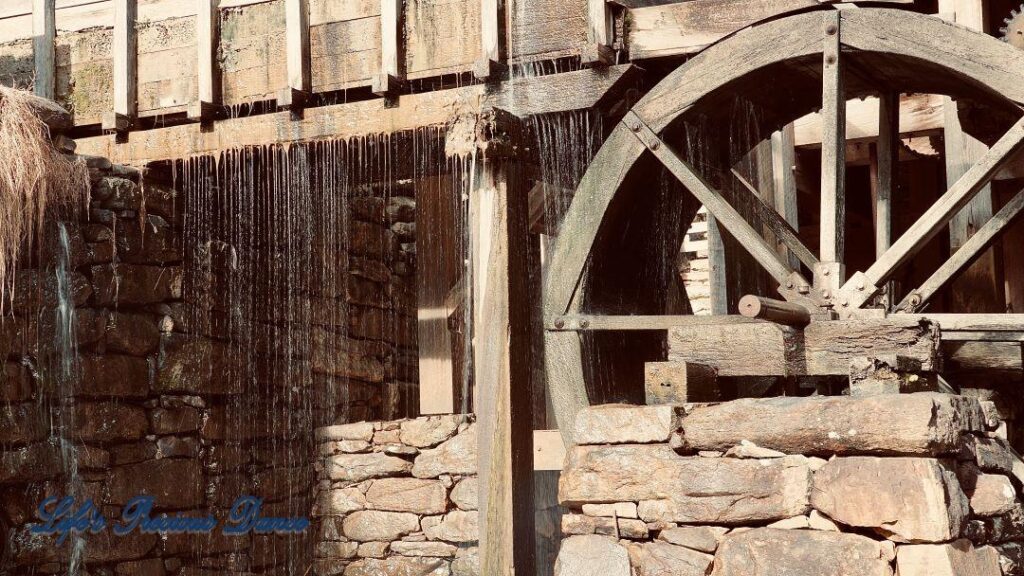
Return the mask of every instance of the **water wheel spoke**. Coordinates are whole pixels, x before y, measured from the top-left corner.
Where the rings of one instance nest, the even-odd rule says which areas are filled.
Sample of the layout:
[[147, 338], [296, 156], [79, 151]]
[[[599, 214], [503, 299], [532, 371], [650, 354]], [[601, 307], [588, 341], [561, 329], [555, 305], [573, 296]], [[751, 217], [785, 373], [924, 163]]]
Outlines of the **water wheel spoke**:
[[766, 203], [754, 186], [735, 169], [731, 169], [732, 173], [748, 193], [750, 205], [754, 207], [761, 224], [766, 225], [798, 259], [802, 263], [812, 270], [819, 260], [804, 244], [799, 238], [795, 229], [778, 213], [776, 209]]
[[[820, 203], [820, 261], [826, 264], [839, 264], [843, 263], [845, 244], [845, 198], [846, 102], [842, 71], [840, 35], [841, 11], [828, 11], [823, 14], [824, 35], [823, 46], [822, 107], [822, 138]], [[831, 285], [841, 281], [841, 266], [835, 266], [836, 274], [830, 274]]]
[[873, 150], [871, 166], [872, 176], [871, 180], [875, 229], [876, 258], [881, 257], [891, 245], [892, 223], [892, 200], [897, 174], [899, 143], [899, 115], [900, 95], [896, 92], [886, 91], [879, 95], [879, 120], [878, 139]]

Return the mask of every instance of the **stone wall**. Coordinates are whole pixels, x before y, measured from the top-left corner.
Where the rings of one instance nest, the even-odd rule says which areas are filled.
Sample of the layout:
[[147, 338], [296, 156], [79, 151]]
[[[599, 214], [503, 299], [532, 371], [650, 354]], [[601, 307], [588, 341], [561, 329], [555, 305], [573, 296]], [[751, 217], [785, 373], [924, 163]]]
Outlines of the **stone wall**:
[[1019, 495], [1024, 479], [1024, 464], [997, 431], [1001, 428], [994, 405], [968, 397], [923, 393], [858, 397], [823, 397], [741, 400], [715, 405], [657, 406], [610, 405], [588, 408], [578, 418], [575, 433], [579, 445], [571, 448], [561, 480], [559, 500], [567, 510], [562, 523], [564, 538], [554, 573], [561, 576], [717, 576], [818, 575], [983, 576], [1024, 575], [1024, 506]]
[[[242, 276], [245, 246], [218, 244], [196, 233], [197, 215], [186, 209], [191, 202], [170, 177], [140, 181], [140, 173], [91, 158], [92, 191], [89, 207], [47, 223], [45, 237], [23, 256], [13, 303], [0, 322], [0, 574], [65, 574], [77, 561], [86, 573], [203, 576], [218, 574], [305, 574], [313, 558], [314, 535], [229, 537], [138, 534], [118, 538], [108, 532], [56, 545], [54, 537], [32, 536], [27, 530], [43, 497], [70, 495], [81, 501], [91, 498], [109, 520], [119, 519], [125, 500], [140, 493], [155, 496], [159, 513], [225, 518], [235, 498], [249, 493], [263, 499], [265, 516], [309, 516], [316, 488], [314, 429], [345, 419], [398, 417], [416, 408], [403, 399], [415, 395], [415, 378], [414, 200], [406, 197], [376, 198], [366, 191], [352, 192], [343, 226], [353, 231], [351, 246], [330, 247], [343, 257], [331, 262], [341, 289], [314, 302], [305, 291], [283, 291], [258, 283], [250, 292], [237, 289], [246, 282], [262, 282], [262, 275]], [[215, 248], [232, 257], [210, 265]], [[239, 305], [244, 298], [260, 298], [261, 307]], [[282, 262], [291, 256], [260, 245]]]
[[472, 576], [479, 574], [477, 551], [478, 532], [477, 435], [473, 416], [451, 415], [386, 422], [367, 422], [326, 427], [316, 431], [319, 444], [319, 484], [314, 513], [317, 538], [315, 570], [316, 575], [375, 576], [379, 575]]

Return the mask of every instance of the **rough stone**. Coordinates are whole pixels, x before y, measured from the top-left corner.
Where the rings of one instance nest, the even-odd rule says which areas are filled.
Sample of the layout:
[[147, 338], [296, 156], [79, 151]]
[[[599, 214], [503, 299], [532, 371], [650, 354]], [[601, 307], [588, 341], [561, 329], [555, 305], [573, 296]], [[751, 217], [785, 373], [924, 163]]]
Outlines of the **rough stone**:
[[389, 542], [366, 542], [359, 545], [357, 553], [359, 557], [368, 558], [384, 558], [387, 554], [390, 544]]
[[790, 576], [892, 576], [893, 572], [880, 543], [860, 535], [808, 530], [780, 530], [768, 528], [755, 528], [750, 530], [734, 531], [724, 537], [715, 556], [712, 576], [775, 576], [783, 574]]
[[1016, 492], [1010, 480], [1006, 476], [994, 474], [979, 474], [975, 479], [973, 487], [963, 486], [969, 497], [971, 509], [975, 515], [984, 517], [1001, 515], [1011, 511], [1017, 503]]
[[86, 442], [97, 443], [102, 443], [114, 441], [136, 440], [144, 436], [148, 428], [148, 420], [144, 410], [131, 405], [111, 402], [78, 402], [75, 406], [75, 415], [76, 435]]
[[692, 549], [659, 541], [629, 546], [629, 555], [636, 570], [636, 576], [704, 576], [713, 559], [712, 555], [699, 552]]
[[156, 321], [150, 315], [115, 312], [111, 314], [105, 328], [106, 346], [108, 351], [120, 352], [134, 356], [144, 356], [156, 350], [160, 342], [160, 331]]
[[316, 431], [317, 441], [323, 441], [350, 440], [372, 441], [374, 434], [374, 427], [372, 422], [360, 422], [357, 423], [337, 425], [320, 428]]
[[968, 457], [972, 458], [983, 471], [1001, 473], [1014, 477], [1019, 483], [1024, 484], [1024, 462], [1018, 457], [1013, 449], [1006, 440], [999, 438], [992, 438], [977, 436], [970, 436], [964, 445]]
[[216, 395], [241, 394], [241, 379], [225, 377], [225, 372], [239, 361], [239, 353], [227, 344], [200, 337], [177, 334], [167, 334], [162, 337], [157, 373], [154, 383], [154, 391], [161, 393], [174, 393]]
[[616, 524], [614, 518], [604, 517], [597, 517], [578, 514], [566, 513], [561, 516], [561, 531], [563, 535], [584, 535], [591, 534], [616, 535]]
[[356, 482], [368, 479], [406, 474], [413, 470], [413, 465], [408, 461], [381, 453], [369, 453], [367, 454], [344, 454], [332, 456], [327, 462], [329, 479]]
[[675, 428], [675, 418], [674, 407], [667, 405], [643, 406], [618, 404], [586, 407], [577, 414], [574, 427], [574, 440], [578, 445], [597, 444], [618, 444], [667, 442]]
[[94, 289], [94, 296], [98, 305], [105, 306], [144, 305], [179, 299], [182, 297], [183, 271], [181, 267], [169, 267], [128, 264], [120, 264], [115, 267], [111, 265], [99, 265], [91, 267], [91, 273]]
[[455, 560], [452, 561], [451, 568], [453, 576], [480, 576], [478, 547], [470, 547], [468, 548], [459, 548]]
[[197, 409], [187, 406], [172, 409], [156, 408], [150, 412], [150, 421], [152, 433], [159, 435], [185, 433], [199, 431], [202, 419], [200, 413]]
[[808, 517], [803, 515], [777, 521], [772, 523], [767, 526], [768, 528], [793, 530], [794, 529], [806, 529], [810, 528], [810, 525]]
[[110, 503], [123, 504], [136, 495], [149, 495], [155, 498], [155, 506], [179, 509], [185, 509], [201, 506], [205, 499], [202, 469], [197, 460], [183, 459], [163, 459], [148, 461], [117, 467], [112, 470], [109, 485]]
[[433, 558], [391, 557], [384, 559], [365, 559], [354, 562], [345, 569], [344, 576], [450, 576], [451, 572], [448, 563], [441, 559]]
[[29, 444], [47, 438], [48, 432], [45, 425], [48, 419], [44, 415], [44, 409], [37, 403], [24, 403], [20, 404], [9, 404], [0, 406], [0, 445], [5, 449], [10, 446]]
[[661, 531], [657, 539], [673, 544], [706, 553], [714, 553], [717, 548], [722, 537], [728, 532], [728, 528], [709, 526], [685, 526]]
[[465, 543], [476, 542], [479, 537], [478, 521], [479, 513], [456, 510], [446, 514], [442, 517], [436, 517], [425, 518], [423, 522], [423, 530], [429, 540], [441, 540], [458, 543]]
[[445, 557], [449, 558], [454, 557], [457, 550], [456, 546], [442, 542], [413, 542], [397, 541], [391, 543], [390, 550], [394, 553], [400, 555], [407, 556], [430, 557], [441, 558]]
[[554, 568], [554, 576], [631, 576], [631, 570], [628, 552], [613, 539], [608, 537], [592, 535], [570, 536], [562, 542]]
[[999, 562], [1003, 575], [1008, 576], [1021, 576], [1024, 572], [1024, 544], [1017, 542], [998, 544], [995, 548], [999, 556]]
[[816, 510], [812, 510], [808, 518], [809, 528], [816, 530], [841, 532], [840, 528], [833, 520]]
[[681, 457], [666, 445], [638, 446], [579, 446], [572, 449], [560, 481], [559, 500], [565, 506], [574, 507], [589, 503], [604, 503], [624, 501], [639, 501], [638, 514], [645, 521], [666, 521], [687, 523], [734, 524], [776, 520], [806, 513], [809, 509], [810, 472], [805, 458], [796, 456], [767, 460], [744, 460], [719, 458]]
[[0, 451], [0, 485], [4, 484], [23, 483], [42, 480], [57, 474], [60, 460], [60, 453], [55, 443], [49, 442], [40, 442], [28, 446]]
[[474, 476], [463, 479], [456, 484], [452, 490], [449, 497], [454, 504], [461, 510], [478, 510], [478, 478]]
[[413, 477], [421, 478], [435, 478], [442, 474], [465, 475], [473, 475], [477, 473], [477, 425], [473, 424], [467, 429], [441, 444], [436, 448], [422, 451], [416, 458], [412, 470]]
[[956, 453], [963, 432], [984, 431], [984, 414], [977, 399], [934, 393], [917, 393], [860, 397], [786, 397], [738, 400], [721, 404], [694, 407], [682, 419], [682, 445], [689, 450], [726, 450], [746, 440], [765, 448], [799, 454], [874, 454], [897, 455], [939, 455]]
[[585, 515], [594, 516], [629, 518], [638, 518], [636, 504], [631, 502], [622, 502], [610, 504], [583, 504], [582, 511]]
[[400, 433], [400, 441], [405, 444], [419, 448], [429, 448], [437, 445], [451, 438], [465, 418], [458, 415], [446, 415], [442, 416], [419, 418], [402, 422]]
[[102, 356], [84, 355], [80, 356], [81, 376], [76, 392], [78, 396], [99, 397], [144, 398], [149, 394], [150, 367], [146, 359], [122, 355], [109, 354]]
[[447, 491], [439, 481], [410, 478], [388, 478], [374, 481], [365, 495], [368, 507], [381, 510], [404, 512], [411, 512], [424, 515], [445, 513], [447, 506]]
[[775, 458], [779, 458], [786, 455], [778, 451], [760, 447], [753, 443], [743, 439], [740, 444], [729, 449], [724, 455], [726, 457], [746, 459]]
[[906, 545], [897, 547], [896, 563], [899, 576], [999, 576], [1001, 572], [998, 552], [992, 547], [975, 548], [969, 540], [961, 539], [952, 543], [932, 545]]
[[326, 516], [335, 515], [342, 515], [359, 510], [365, 509], [367, 505], [366, 499], [364, 493], [358, 488], [351, 487], [345, 488], [328, 490], [321, 493], [318, 506], [316, 510], [317, 515], [322, 515]]
[[850, 526], [871, 528], [897, 542], [941, 542], [958, 538], [969, 515], [968, 501], [961, 488], [951, 464], [945, 461], [920, 458], [904, 458], [850, 457], [834, 459], [814, 475], [811, 503], [813, 507], [838, 522]]
[[396, 540], [405, 535], [420, 530], [419, 517], [414, 514], [369, 510], [352, 512], [343, 522], [343, 530], [346, 537], [361, 542], [386, 541]]

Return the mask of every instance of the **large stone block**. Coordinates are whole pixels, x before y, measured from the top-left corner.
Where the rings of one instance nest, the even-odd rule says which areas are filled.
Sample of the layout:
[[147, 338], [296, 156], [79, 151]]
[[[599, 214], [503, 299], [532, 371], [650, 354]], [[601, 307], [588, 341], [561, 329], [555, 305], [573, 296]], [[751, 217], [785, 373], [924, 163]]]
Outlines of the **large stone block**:
[[442, 416], [418, 418], [401, 423], [400, 439], [402, 443], [419, 448], [429, 448], [437, 445], [447, 440], [453, 436], [461, 423], [465, 421], [464, 417], [457, 415], [446, 415]]
[[437, 558], [426, 558], [400, 557], [381, 559], [363, 559], [352, 563], [344, 570], [344, 576], [449, 576], [451, 572], [447, 561]]
[[477, 474], [477, 425], [473, 424], [462, 432], [433, 449], [423, 451], [416, 457], [412, 473], [416, 478], [430, 478], [437, 477], [442, 474], [463, 475]]
[[874, 454], [897, 455], [943, 455], [958, 452], [963, 432], [984, 431], [984, 414], [977, 399], [934, 393], [909, 394], [856, 397], [786, 397], [738, 400], [722, 404], [692, 408], [682, 419], [682, 445], [691, 450], [727, 450], [745, 439], [762, 447], [795, 454]]
[[891, 557], [880, 543], [860, 535], [808, 530], [783, 530], [767, 528], [758, 528], [729, 534], [725, 536], [716, 554], [712, 576], [835, 576], [892, 576]]
[[439, 514], [445, 512], [447, 507], [447, 490], [439, 481], [410, 478], [388, 478], [373, 481], [366, 493], [366, 499], [369, 508], [391, 511], [404, 512], [411, 512], [419, 514]]
[[343, 454], [332, 456], [327, 463], [329, 479], [354, 482], [358, 482], [372, 478], [379, 478], [409, 473], [413, 468], [413, 464], [400, 458], [381, 453], [369, 453], [365, 454]]
[[111, 265], [92, 266], [91, 273], [96, 301], [100, 306], [131, 305], [141, 305], [181, 299], [183, 286], [183, 270], [179, 267], [168, 267], [126, 264], [120, 264], [115, 267]]
[[109, 486], [109, 502], [115, 504], [123, 504], [136, 495], [149, 495], [154, 497], [156, 508], [186, 509], [201, 506], [205, 502], [204, 477], [202, 469], [198, 461], [189, 459], [162, 459], [145, 461], [140, 463], [117, 467], [111, 471]]
[[420, 529], [419, 518], [416, 514], [368, 510], [354, 512], [346, 517], [343, 523], [343, 530], [346, 537], [361, 542], [377, 542], [397, 540], [404, 536]]
[[48, 427], [49, 419], [45, 410], [39, 403], [31, 402], [32, 403], [10, 404], [0, 405], [0, 445], [7, 449], [11, 446], [29, 444], [44, 439], [49, 433]]
[[704, 576], [714, 557], [694, 550], [664, 542], [653, 542], [644, 544], [630, 545], [629, 550], [629, 556], [638, 576]]
[[619, 444], [667, 442], [676, 427], [675, 411], [673, 407], [668, 405], [650, 406], [616, 405], [604, 405], [585, 408], [577, 414], [574, 426], [574, 441], [579, 445], [594, 444]]
[[227, 344], [201, 337], [178, 334], [168, 334], [163, 337], [154, 390], [160, 393], [177, 393], [215, 395], [239, 394], [243, 391], [241, 378], [234, 378], [230, 376], [240, 357], [239, 352]]
[[1003, 475], [995, 474], [979, 474], [973, 478], [971, 486], [963, 485], [964, 489], [968, 495], [971, 509], [975, 515], [984, 517], [1001, 515], [1011, 511], [1018, 504], [1017, 493], [1009, 478]]
[[781, 519], [804, 514], [809, 511], [810, 469], [806, 458], [795, 456], [761, 461], [718, 458], [681, 457], [666, 445], [580, 446], [572, 449], [560, 481], [559, 498], [562, 505], [575, 507], [587, 503], [607, 503], [625, 501], [639, 501], [639, 516], [646, 521], [664, 521], [690, 523], [737, 524]]
[[442, 516], [423, 518], [423, 530], [428, 539], [435, 540], [441, 540], [458, 543], [469, 543], [478, 541], [479, 537], [478, 519], [480, 515], [476, 512], [471, 512], [456, 510]]
[[60, 454], [57, 444], [53, 442], [40, 442], [25, 447], [17, 448], [10, 448], [0, 451], [0, 485], [32, 482], [56, 476], [59, 470]]
[[896, 561], [899, 576], [1002, 576], [998, 552], [992, 547], [975, 548], [969, 540], [962, 539], [952, 543], [932, 545], [906, 545], [898, 547]]
[[554, 569], [554, 576], [631, 576], [631, 571], [629, 557], [626, 549], [618, 544], [616, 540], [608, 537], [593, 535], [571, 536], [562, 541]]
[[970, 513], [967, 496], [962, 491], [951, 462], [921, 458], [905, 458], [850, 457], [832, 460], [814, 474], [811, 502], [813, 507], [838, 522], [851, 526], [873, 529], [897, 542], [937, 542], [948, 541], [959, 537]]
[[114, 441], [135, 440], [141, 438], [146, 434], [148, 427], [148, 420], [143, 409], [132, 405], [110, 402], [78, 402], [75, 406], [75, 423], [77, 436], [86, 442], [101, 443]]
[[115, 354], [108, 354], [101, 356], [81, 355], [81, 378], [75, 392], [76, 396], [102, 397], [145, 398], [149, 393], [150, 369], [147, 359]]
[[478, 482], [478, 477], [467, 477], [460, 481], [452, 489], [450, 496], [451, 501], [460, 509], [465, 510], [477, 510], [479, 501]]

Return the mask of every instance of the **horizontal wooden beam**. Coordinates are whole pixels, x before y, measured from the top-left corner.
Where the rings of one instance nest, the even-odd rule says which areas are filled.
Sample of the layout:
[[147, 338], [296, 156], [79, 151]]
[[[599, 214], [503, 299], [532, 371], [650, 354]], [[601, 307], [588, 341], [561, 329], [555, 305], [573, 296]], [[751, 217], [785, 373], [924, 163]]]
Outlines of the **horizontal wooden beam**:
[[79, 139], [79, 151], [84, 154], [104, 156], [119, 164], [137, 164], [216, 153], [225, 149], [262, 145], [268, 142], [291, 143], [333, 138], [351, 138], [375, 134], [403, 132], [431, 126], [443, 126], [460, 114], [475, 115], [487, 107], [500, 108], [518, 116], [545, 114], [600, 107], [635, 80], [633, 65], [620, 65], [601, 70], [588, 70], [531, 78], [519, 78], [490, 88], [479, 85], [400, 96], [395, 107], [379, 99], [306, 109], [302, 119], [295, 119], [287, 112], [216, 121], [208, 131], [197, 124], [184, 125], [134, 132], [128, 142], [119, 143], [110, 135]]
[[[939, 134], [943, 128], [943, 99], [940, 95], [922, 94], [914, 94], [901, 96], [899, 123], [901, 136], [906, 137], [928, 134]], [[879, 135], [879, 103], [877, 98], [871, 97], [863, 100], [852, 100], [847, 103], [846, 114], [846, 130], [847, 142], [874, 141]], [[817, 148], [821, 146], [822, 126], [820, 113], [813, 113], [794, 121], [795, 146], [799, 147]]]
[[951, 331], [980, 332], [999, 332], [1006, 331], [1011, 332], [1024, 331], [1024, 314], [898, 314], [893, 317], [903, 317], [918, 321], [927, 321], [937, 324], [944, 334]]
[[598, 331], [621, 330], [629, 331], [642, 330], [665, 330], [680, 326], [716, 327], [725, 325], [767, 323], [762, 320], [736, 315], [722, 315], [706, 316], [684, 315], [567, 315], [549, 319], [546, 329], [553, 331]]

